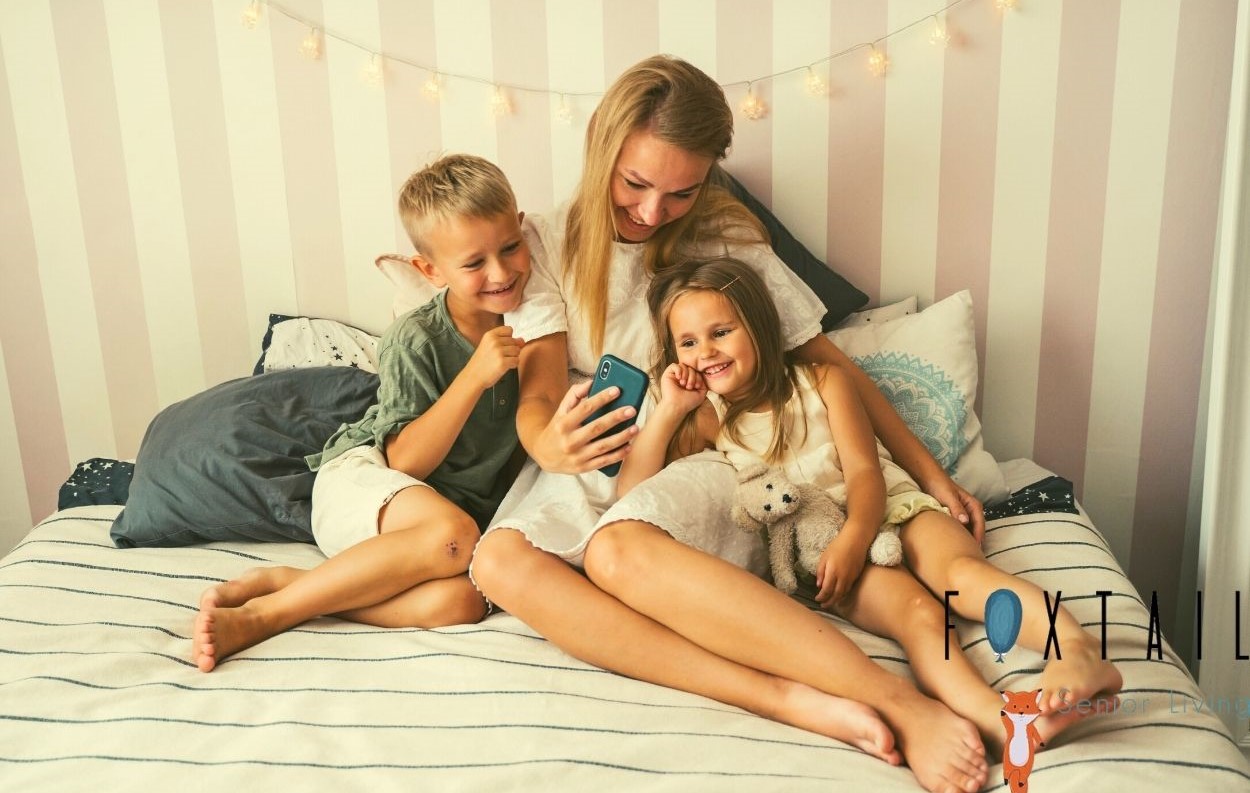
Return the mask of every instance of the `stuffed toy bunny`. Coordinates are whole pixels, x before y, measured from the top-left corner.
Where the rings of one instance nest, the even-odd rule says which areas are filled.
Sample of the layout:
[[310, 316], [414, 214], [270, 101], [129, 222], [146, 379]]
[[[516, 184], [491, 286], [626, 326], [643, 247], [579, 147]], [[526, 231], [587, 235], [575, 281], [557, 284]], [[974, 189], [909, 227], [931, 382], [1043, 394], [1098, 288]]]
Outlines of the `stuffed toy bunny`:
[[[820, 556], [845, 523], [845, 513], [828, 493], [812, 484], [792, 484], [781, 469], [758, 463], [739, 470], [732, 515], [737, 526], [746, 531], [766, 530], [769, 542], [770, 565], [775, 586], [783, 592], [792, 593], [797, 589], [796, 568], [814, 577]], [[884, 566], [894, 566], [902, 561], [901, 543], [896, 529], [883, 527], [869, 548], [869, 561]]]

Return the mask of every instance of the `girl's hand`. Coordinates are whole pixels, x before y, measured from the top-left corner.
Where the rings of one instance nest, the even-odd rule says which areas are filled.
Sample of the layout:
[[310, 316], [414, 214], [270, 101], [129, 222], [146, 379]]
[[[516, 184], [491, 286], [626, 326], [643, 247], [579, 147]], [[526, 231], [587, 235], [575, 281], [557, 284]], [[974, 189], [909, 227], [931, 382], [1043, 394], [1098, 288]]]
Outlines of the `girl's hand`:
[[816, 580], [818, 591], [815, 600], [826, 610], [837, 603], [851, 591], [861, 574], [866, 563], [867, 548], [860, 548], [848, 532], [842, 531], [829, 545], [821, 555], [816, 571]]
[[661, 377], [661, 397], [660, 404], [669, 407], [683, 416], [698, 407], [706, 399], [707, 387], [702, 374], [692, 367], [679, 363], [673, 363], [666, 368]]
[[925, 491], [949, 510], [951, 515], [969, 531], [979, 546], [984, 541], [985, 527], [983, 506], [977, 499], [948, 476], [942, 480], [924, 483]]
[[615, 410], [583, 426], [582, 422], [599, 408], [608, 404], [619, 395], [619, 388], [611, 387], [587, 399], [591, 381], [587, 380], [569, 388], [552, 418], [540, 435], [533, 455], [543, 469], [551, 472], [575, 474], [598, 469], [623, 459], [629, 452], [631, 442], [639, 430], [635, 426], [601, 439], [600, 435], [636, 414], [631, 405]]

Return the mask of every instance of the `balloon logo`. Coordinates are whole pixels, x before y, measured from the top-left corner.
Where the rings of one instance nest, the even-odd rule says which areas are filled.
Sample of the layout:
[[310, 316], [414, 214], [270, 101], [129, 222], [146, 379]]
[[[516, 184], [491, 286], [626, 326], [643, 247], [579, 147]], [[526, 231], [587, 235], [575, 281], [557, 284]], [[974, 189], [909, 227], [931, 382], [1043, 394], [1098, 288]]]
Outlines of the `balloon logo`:
[[996, 663], [1003, 663], [1003, 657], [1014, 645], [1018, 636], [1022, 621], [1022, 607], [1020, 599], [1012, 590], [1003, 588], [992, 592], [987, 599], [984, 612], [987, 638], [996, 655]]

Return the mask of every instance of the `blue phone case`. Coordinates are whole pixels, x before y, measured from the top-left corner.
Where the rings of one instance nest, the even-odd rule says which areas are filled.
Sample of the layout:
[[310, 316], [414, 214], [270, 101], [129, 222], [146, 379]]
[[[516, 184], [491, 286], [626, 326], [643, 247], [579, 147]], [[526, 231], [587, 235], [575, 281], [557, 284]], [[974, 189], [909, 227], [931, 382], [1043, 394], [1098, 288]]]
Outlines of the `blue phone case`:
[[[616, 434], [634, 425], [647, 389], [648, 379], [644, 372], [631, 364], [611, 354], [604, 354], [598, 362], [588, 397], [592, 396], [613, 385], [620, 389], [619, 395], [611, 402], [592, 413], [582, 424], [587, 424], [615, 410], [628, 405], [635, 408], [635, 416], [611, 428], [596, 439]], [[599, 469], [605, 475], [613, 477], [619, 473], [621, 463], [617, 462]]]

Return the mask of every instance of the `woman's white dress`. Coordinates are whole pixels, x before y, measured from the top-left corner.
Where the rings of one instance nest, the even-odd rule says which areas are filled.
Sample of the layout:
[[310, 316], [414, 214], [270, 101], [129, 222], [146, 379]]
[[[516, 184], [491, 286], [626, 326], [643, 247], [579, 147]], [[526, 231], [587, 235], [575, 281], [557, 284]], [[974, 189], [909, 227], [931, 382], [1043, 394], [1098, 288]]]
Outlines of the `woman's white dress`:
[[[735, 485], [734, 469], [720, 452], [708, 451], [679, 460], [631, 490], [623, 499], [615, 500], [615, 479], [596, 471], [575, 475], [545, 472], [529, 460], [499, 508], [488, 532], [504, 527], [522, 531], [532, 544], [580, 567], [589, 538], [602, 526], [621, 520], [639, 520], [659, 527], [676, 539], [759, 574], [767, 570], [767, 556], [759, 536], [735, 529], [729, 518], [730, 501]], [[559, 332], [567, 333], [570, 383], [587, 379], [595, 369], [599, 356], [591, 349], [588, 325], [560, 273], [567, 206], [548, 216], [526, 216], [525, 231], [531, 250], [532, 270], [521, 306], [504, 317], [516, 336], [531, 341]], [[650, 280], [643, 268], [644, 245], [616, 243], [610, 272], [608, 313], [603, 352], [609, 352], [647, 371], [655, 346], [646, 303], [646, 291]], [[723, 245], [707, 251], [708, 255], [731, 255], [751, 265], [760, 273], [778, 305], [787, 348], [794, 348], [819, 334], [824, 307], [807, 286], [765, 245], [735, 246], [727, 250]], [[644, 423], [649, 405], [645, 404], [638, 420]]]

